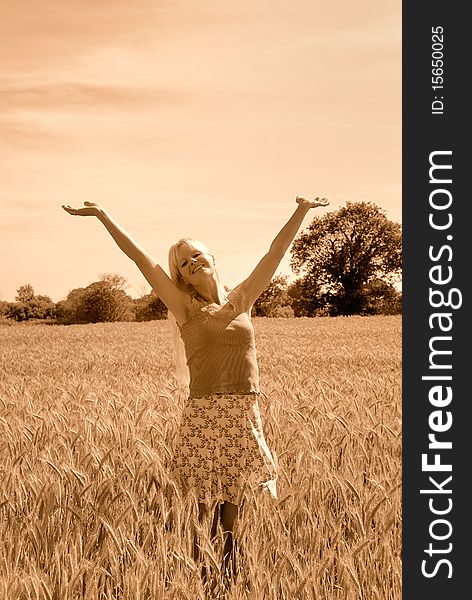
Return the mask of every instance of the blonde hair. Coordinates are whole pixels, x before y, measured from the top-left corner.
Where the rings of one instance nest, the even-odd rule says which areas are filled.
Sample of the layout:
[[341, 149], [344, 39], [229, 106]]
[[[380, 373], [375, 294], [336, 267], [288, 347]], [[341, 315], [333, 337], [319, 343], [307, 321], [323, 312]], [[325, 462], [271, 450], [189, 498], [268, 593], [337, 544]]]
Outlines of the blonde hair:
[[183, 244], [192, 250], [211, 255], [210, 251], [203, 243], [195, 239], [189, 238], [182, 238], [173, 244], [169, 250], [168, 260], [169, 266], [170, 276], [173, 282], [182, 290], [194, 297], [200, 296], [198, 294], [191, 284], [186, 283], [183, 278], [179, 266], [178, 250]]
[[186, 360], [185, 347], [174, 315], [169, 309], [167, 318], [170, 326], [171, 337], [174, 350], [175, 365], [177, 382], [180, 387], [188, 388], [190, 380], [190, 376]]
[[[190, 238], [182, 238], [173, 244], [169, 250], [168, 260], [170, 275], [172, 280], [178, 288], [187, 293], [194, 298], [201, 298], [198, 293], [192, 285], [184, 281], [179, 266], [178, 249], [183, 245], [195, 250], [212, 256], [208, 248], [198, 240]], [[176, 373], [179, 384], [188, 387], [190, 378], [186, 360], [185, 348], [175, 317], [171, 311], [168, 311], [168, 319], [171, 329], [171, 334], [174, 348], [176, 365]], [[215, 270], [216, 277], [219, 283], [219, 276]]]

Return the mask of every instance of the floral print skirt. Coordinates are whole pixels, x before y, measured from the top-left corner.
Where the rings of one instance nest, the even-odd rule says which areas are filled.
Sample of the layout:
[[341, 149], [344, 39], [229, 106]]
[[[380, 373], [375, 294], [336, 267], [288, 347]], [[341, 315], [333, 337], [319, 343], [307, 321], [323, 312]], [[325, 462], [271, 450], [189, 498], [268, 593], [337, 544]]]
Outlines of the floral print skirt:
[[259, 394], [215, 394], [207, 396], [189, 397], [185, 402], [180, 429], [175, 451], [173, 474], [180, 482], [185, 492], [194, 491], [199, 502], [219, 502], [228, 501], [234, 504], [241, 504], [244, 486], [254, 484], [267, 491], [276, 499], [276, 484], [277, 474], [274, 460], [264, 437], [258, 403]]

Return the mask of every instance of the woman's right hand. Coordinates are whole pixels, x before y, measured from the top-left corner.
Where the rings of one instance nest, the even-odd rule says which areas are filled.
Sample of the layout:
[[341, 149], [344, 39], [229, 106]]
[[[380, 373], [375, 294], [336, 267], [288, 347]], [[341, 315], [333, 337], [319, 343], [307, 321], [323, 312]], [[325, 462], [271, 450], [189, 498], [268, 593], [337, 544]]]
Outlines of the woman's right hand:
[[67, 212], [72, 215], [85, 216], [98, 216], [101, 208], [99, 204], [91, 202], [85, 201], [84, 203], [84, 207], [76, 209], [68, 205], [62, 205], [62, 208]]

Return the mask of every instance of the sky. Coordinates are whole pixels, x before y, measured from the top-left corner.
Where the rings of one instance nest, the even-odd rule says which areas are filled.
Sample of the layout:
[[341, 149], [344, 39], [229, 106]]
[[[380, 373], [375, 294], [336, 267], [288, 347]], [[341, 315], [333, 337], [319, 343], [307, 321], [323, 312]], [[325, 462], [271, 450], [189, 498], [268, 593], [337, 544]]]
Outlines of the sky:
[[[393, 220], [401, 223], [401, 2], [292, 0], [94, 0], [16, 0], [0, 6], [0, 33], [4, 50], [0, 57], [0, 300], [13, 301], [18, 287], [29, 282], [37, 293], [59, 301], [71, 290], [98, 280], [101, 273], [119, 273], [129, 280], [128, 293], [136, 298], [150, 289], [134, 263], [121, 253], [98, 219], [68, 215], [60, 205], [80, 206], [86, 200], [100, 203], [167, 270], [167, 249], [180, 237], [198, 238], [209, 247], [225, 282], [232, 287], [246, 278], [296, 207], [295, 196], [329, 198], [330, 207], [311, 210], [301, 229], [316, 215], [342, 208], [346, 202], [373, 201]], [[288, 251], [277, 272], [293, 279]]]

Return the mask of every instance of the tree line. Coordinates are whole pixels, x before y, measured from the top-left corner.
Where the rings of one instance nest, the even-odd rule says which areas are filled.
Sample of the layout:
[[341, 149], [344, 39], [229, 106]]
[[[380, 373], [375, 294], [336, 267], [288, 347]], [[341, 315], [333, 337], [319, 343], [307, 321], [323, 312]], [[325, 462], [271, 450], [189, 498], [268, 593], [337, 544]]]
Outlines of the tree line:
[[132, 298], [125, 291], [128, 286], [126, 279], [122, 275], [106, 273], [100, 276], [99, 280], [92, 283], [84, 288], [76, 288], [70, 291], [65, 299], [54, 303], [50, 297], [43, 295], [36, 295], [31, 284], [22, 285], [17, 291], [15, 302], [0, 302], [0, 314], [8, 318], [19, 322], [23, 321], [42, 320], [62, 324], [79, 324], [103, 322], [130, 321], [143, 321], [167, 318], [167, 309], [157, 295], [152, 293], [146, 294], [139, 298]]
[[[298, 279], [289, 284], [287, 276], [276, 275], [254, 304], [252, 315], [265, 317], [286, 317], [391, 314], [401, 314], [401, 294], [393, 285], [401, 273], [402, 261], [402, 240], [400, 224], [389, 220], [381, 208], [370, 202], [347, 203], [345, 207], [321, 217], [315, 217], [305, 230], [295, 239], [291, 249], [291, 266]], [[0, 314], [15, 321], [42, 320], [64, 324], [124, 321], [143, 321], [167, 318], [167, 309], [155, 293], [148, 293], [139, 298], [132, 298], [125, 292], [128, 285], [125, 278], [117, 274], [102, 274], [98, 280], [85, 287], [71, 290], [65, 299], [55, 303], [48, 296], [35, 294], [33, 287], [29, 284], [22, 285], [17, 291], [15, 302], [0, 301]]]

